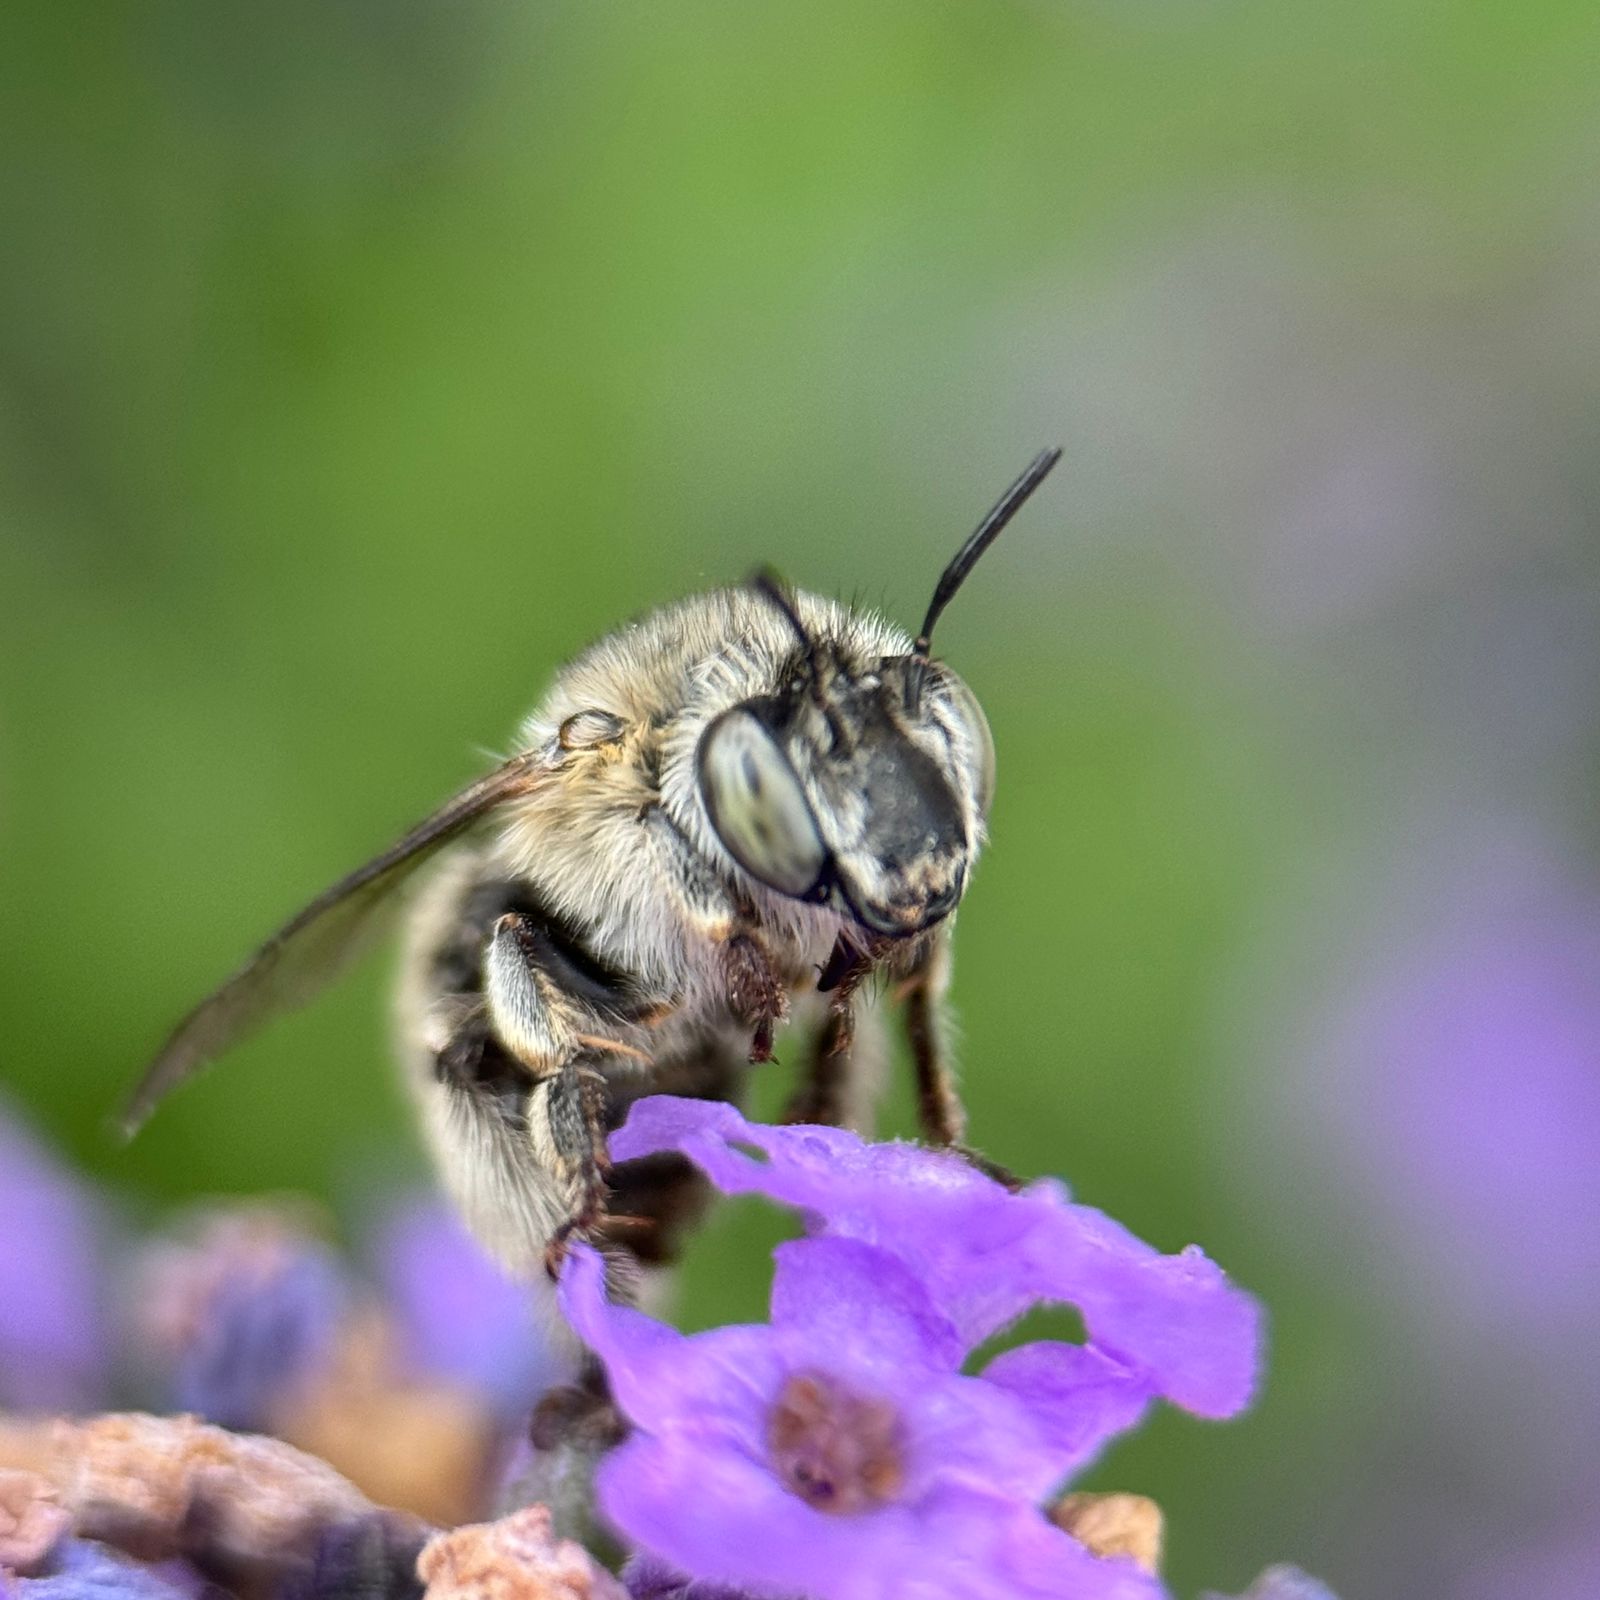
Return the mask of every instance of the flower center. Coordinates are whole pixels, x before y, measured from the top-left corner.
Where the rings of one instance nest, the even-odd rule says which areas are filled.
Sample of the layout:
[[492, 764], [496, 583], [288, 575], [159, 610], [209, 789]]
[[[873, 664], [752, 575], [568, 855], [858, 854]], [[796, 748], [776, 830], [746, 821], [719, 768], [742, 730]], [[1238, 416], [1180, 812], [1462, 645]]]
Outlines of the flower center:
[[899, 1416], [890, 1402], [856, 1396], [822, 1373], [800, 1373], [790, 1377], [779, 1394], [767, 1421], [767, 1443], [771, 1458], [784, 1487], [817, 1510], [843, 1514], [869, 1509], [892, 1499], [904, 1483], [903, 1449]]

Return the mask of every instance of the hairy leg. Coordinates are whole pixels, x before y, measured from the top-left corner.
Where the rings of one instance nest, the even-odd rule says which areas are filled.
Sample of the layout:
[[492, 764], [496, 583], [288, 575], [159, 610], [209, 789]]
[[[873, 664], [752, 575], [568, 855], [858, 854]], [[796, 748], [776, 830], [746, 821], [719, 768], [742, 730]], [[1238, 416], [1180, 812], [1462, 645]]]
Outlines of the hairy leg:
[[919, 1121], [928, 1142], [946, 1146], [960, 1145], [965, 1133], [966, 1119], [944, 1037], [943, 1018], [944, 995], [948, 982], [948, 959], [941, 945], [935, 945], [904, 981], [898, 991], [915, 1076]]
[[967, 1119], [944, 1037], [944, 996], [948, 986], [949, 958], [943, 939], [931, 944], [895, 992], [903, 1007], [904, 1024], [914, 1068], [920, 1125], [928, 1142], [951, 1149], [988, 1176], [1014, 1190], [1022, 1186], [1019, 1177], [965, 1143]]
[[854, 1010], [848, 998], [833, 1001], [820, 1029], [812, 1040], [804, 1074], [781, 1114], [782, 1122], [845, 1126], [851, 1110], [851, 1070], [855, 1028]]

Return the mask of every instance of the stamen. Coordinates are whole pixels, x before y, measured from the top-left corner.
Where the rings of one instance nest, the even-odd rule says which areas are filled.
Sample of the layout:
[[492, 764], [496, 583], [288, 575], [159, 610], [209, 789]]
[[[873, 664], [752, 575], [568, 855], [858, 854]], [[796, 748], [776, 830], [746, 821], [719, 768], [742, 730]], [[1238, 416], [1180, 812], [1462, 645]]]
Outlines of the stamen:
[[768, 1420], [767, 1441], [773, 1464], [786, 1488], [817, 1510], [842, 1514], [856, 1513], [894, 1499], [905, 1480], [902, 1434], [899, 1416], [891, 1402], [851, 1394], [825, 1373], [802, 1373], [791, 1376], [778, 1396]]

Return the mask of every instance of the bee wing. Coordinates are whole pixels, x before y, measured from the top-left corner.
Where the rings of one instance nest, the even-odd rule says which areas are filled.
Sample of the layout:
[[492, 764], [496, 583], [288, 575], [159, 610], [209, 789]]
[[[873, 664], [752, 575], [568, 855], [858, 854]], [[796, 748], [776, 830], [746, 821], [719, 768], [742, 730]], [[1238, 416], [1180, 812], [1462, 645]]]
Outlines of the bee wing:
[[120, 1126], [131, 1136], [168, 1092], [277, 1014], [307, 1003], [358, 955], [381, 925], [394, 892], [411, 873], [488, 812], [535, 787], [550, 770], [546, 757], [528, 752], [512, 758], [463, 791], [378, 856], [325, 890], [260, 946], [247, 962], [180, 1022], [146, 1070], [124, 1111]]

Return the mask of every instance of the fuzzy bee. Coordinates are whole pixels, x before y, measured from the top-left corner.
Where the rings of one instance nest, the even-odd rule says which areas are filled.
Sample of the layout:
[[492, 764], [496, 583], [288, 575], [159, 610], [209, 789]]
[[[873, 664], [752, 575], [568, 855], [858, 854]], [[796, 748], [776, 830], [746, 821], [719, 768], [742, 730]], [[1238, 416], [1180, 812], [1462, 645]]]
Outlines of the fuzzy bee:
[[789, 1120], [860, 1124], [868, 1116], [883, 1028], [857, 991], [874, 974], [903, 1010], [926, 1137], [959, 1146], [965, 1121], [939, 1037], [951, 922], [982, 840], [995, 770], [989, 729], [974, 694], [929, 651], [932, 628], [970, 569], [1060, 456], [1042, 453], [992, 509], [945, 570], [915, 640], [887, 620], [761, 578], [666, 606], [596, 642], [566, 666], [519, 732], [515, 754], [295, 916], [176, 1028], [149, 1068], [128, 1109], [130, 1131], [165, 1092], [279, 1011], [305, 1001], [341, 970], [418, 867], [433, 863], [409, 910], [398, 1007], [401, 1056], [436, 1164], [473, 1231], [511, 1269], [536, 1276], [574, 1234], [625, 1248], [645, 1264], [669, 1259], [679, 1226], [697, 1205], [697, 1184], [678, 1156], [607, 1165], [606, 1136], [648, 1092], [739, 1100], [751, 1063], [771, 1059], [774, 1030], [788, 1015], [810, 1026], [809, 1053], [786, 1112]]

